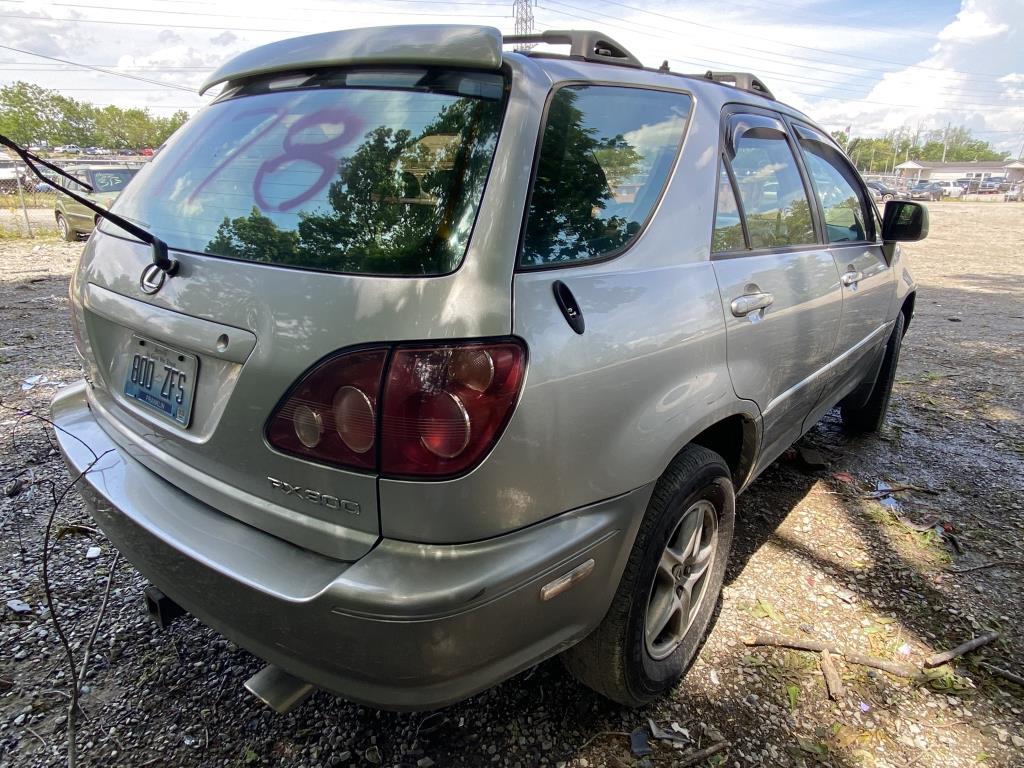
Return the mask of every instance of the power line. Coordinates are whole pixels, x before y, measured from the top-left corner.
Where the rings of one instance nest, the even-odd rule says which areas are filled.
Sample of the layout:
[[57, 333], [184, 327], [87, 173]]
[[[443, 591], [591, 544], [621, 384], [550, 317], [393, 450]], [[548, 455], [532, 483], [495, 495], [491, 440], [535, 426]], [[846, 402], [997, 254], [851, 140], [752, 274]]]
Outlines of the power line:
[[[271, 28], [259, 28], [233, 27], [229, 30], [222, 26], [173, 24], [149, 22], [134, 22], [130, 21], [59, 17], [49, 16], [45, 17], [11, 14], [7, 14], [4, 18], [9, 19], [39, 22], [50, 22], [100, 24], [120, 26], [153, 27], [164, 29], [192, 29], [214, 31], [239, 31], [251, 32], [305, 34], [309, 30]], [[367, 15], [406, 16], [462, 16], [462, 14], [449, 13], [382, 11], [367, 11]], [[474, 18], [507, 18], [507, 14], [496, 15], [492, 14], [474, 14]]]
[[[887, 63], [902, 67], [947, 72], [944, 68], [917, 64], [875, 57], [871, 57], [817, 48], [812, 46], [805, 46], [794, 43], [728, 29], [679, 17], [648, 10], [614, 0], [605, 0], [607, 3], [646, 14], [663, 18], [681, 23], [730, 34], [737, 34], [746, 37], [773, 42], [792, 47], [826, 54], [832, 56], [841, 56], [858, 60]], [[986, 78], [993, 77], [1000, 77], [1001, 75], [991, 73], [964, 71], [962, 74]]]
[[95, 66], [79, 63], [64, 59], [5, 45], [0, 45], [0, 49], [8, 50], [27, 55], [41, 58], [107, 74], [183, 91], [190, 93], [196, 93], [193, 89], [178, 85], [159, 81]]
[[[696, 60], [674, 59], [669, 56], [669, 61], [702, 67], [709, 64], [742, 69], [742, 65], [718, 61], [711, 59]], [[539, 4], [539, 8], [561, 15], [593, 22], [606, 23], [591, 16], [575, 14], [559, 10]], [[961, 104], [958, 106], [971, 107], [1006, 109], [1008, 105], [1004, 103], [993, 103]], [[806, 78], [792, 78], [777, 72], [775, 74], [781, 80], [790, 80], [801, 84], [814, 85], [816, 81]], [[855, 99], [836, 99], [844, 101], [859, 101], [890, 106], [909, 106], [926, 107], [926, 105], [912, 105], [883, 102], [871, 102]], [[627, 28], [615, 25], [607, 25], [625, 32], [636, 32]], [[839, 84], [833, 81], [817, 81], [836, 88]], [[793, 91], [802, 95], [823, 98], [831, 98], [815, 94], [809, 94]], [[946, 94], [951, 98], [960, 98], [954, 94]], [[664, 36], [651, 34], [651, 36], [671, 39]], [[706, 46], [702, 46], [714, 50], [722, 50]], [[765, 72], [773, 72], [770, 70], [761, 70]]]
[[[13, 71], [29, 71], [42, 73], [74, 71], [80, 67], [54, 64], [27, 62], [7, 62], [0, 60], [0, 70]], [[204, 67], [192, 66], [142, 66], [120, 67], [116, 64], [89, 64], [88, 66], [116, 69], [121, 72], [150, 72], [183, 71], [206, 72], [212, 71], [215, 67], [209, 66]]]
[[[698, 42], [693, 44], [700, 48], [727, 54], [734, 54], [736, 50], [748, 50], [756, 53], [761, 57], [766, 57], [785, 66], [795, 67], [792, 61], [805, 61], [801, 57], [737, 45], [728, 50]], [[624, 21], [598, 11], [594, 11], [559, 0], [545, 0], [557, 5], [592, 14], [596, 14], [619, 24], [627, 23], [636, 27], [641, 27], [654, 32], [643, 31], [644, 34], [675, 42], [676, 38], [666, 36], [662, 34], [665, 30], [659, 27], [632, 20]], [[841, 76], [853, 79], [865, 80], [865, 74], [875, 71], [884, 74], [889, 74], [893, 71], [882, 69], [876, 70], [831, 62], [823, 65], [815, 60], [806, 59], [806, 61], [814, 61], [817, 68], [835, 72]], [[592, 21], [599, 21], [589, 16], [585, 17], [544, 6], [539, 7], [557, 14]], [[999, 91], [970, 87], [971, 92], [1001, 95], [1004, 91]], [[835, 85], [834, 81], [819, 81], [831, 85]]]

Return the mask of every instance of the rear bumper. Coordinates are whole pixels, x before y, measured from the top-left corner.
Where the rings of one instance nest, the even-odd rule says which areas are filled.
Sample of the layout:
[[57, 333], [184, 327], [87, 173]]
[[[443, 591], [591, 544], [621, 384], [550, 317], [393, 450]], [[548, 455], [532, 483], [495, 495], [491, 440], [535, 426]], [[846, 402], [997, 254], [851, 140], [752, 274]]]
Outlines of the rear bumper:
[[[100, 528], [143, 575], [200, 620], [258, 656], [307, 681], [352, 700], [387, 709], [430, 709], [470, 696], [571, 645], [598, 624], [610, 604], [653, 486], [649, 486], [500, 537], [466, 544], [430, 545], [383, 539], [363, 558], [350, 564], [307, 551], [226, 516], [177, 489], [131, 457], [110, 439], [90, 409], [84, 382], [60, 392], [51, 407], [58, 440], [72, 476], [80, 475], [101, 455], [77, 484]], [[540, 587], [593, 557], [594, 571], [571, 589], [546, 602], [540, 598]]]

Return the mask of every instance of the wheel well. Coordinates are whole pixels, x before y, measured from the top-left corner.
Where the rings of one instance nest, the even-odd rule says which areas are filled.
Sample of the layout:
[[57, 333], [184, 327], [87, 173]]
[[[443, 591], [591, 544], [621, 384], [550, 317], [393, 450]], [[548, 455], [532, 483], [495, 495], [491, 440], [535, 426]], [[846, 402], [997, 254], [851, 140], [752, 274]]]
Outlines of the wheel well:
[[904, 336], [913, 316], [916, 297], [916, 293], [912, 292], [906, 297], [900, 311], [904, 314]]
[[693, 438], [692, 443], [700, 445], [714, 451], [722, 457], [729, 467], [733, 477], [733, 481], [738, 489], [751, 471], [756, 451], [756, 433], [753, 422], [740, 415], [733, 415], [715, 423]]

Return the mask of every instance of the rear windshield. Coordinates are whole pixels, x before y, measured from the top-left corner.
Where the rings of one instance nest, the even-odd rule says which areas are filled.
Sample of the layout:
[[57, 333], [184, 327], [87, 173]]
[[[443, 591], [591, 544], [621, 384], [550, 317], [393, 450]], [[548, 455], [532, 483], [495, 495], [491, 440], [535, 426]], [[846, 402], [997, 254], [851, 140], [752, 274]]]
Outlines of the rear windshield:
[[137, 173], [135, 169], [109, 169], [97, 170], [88, 171], [88, 177], [94, 192], [120, 192]]
[[231, 90], [185, 125], [119, 198], [113, 210], [153, 231], [173, 248], [257, 262], [336, 272], [400, 275], [445, 274], [457, 268], [465, 251], [492, 160], [503, 113], [505, 85], [501, 75], [419, 69], [415, 70], [355, 71], [276, 77]]

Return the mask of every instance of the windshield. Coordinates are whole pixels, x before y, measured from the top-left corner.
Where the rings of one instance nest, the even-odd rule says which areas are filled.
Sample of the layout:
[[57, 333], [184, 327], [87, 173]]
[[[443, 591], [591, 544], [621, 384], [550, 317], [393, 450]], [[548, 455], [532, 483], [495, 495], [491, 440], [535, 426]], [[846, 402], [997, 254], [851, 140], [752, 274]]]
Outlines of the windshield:
[[101, 193], [120, 192], [136, 174], [138, 170], [132, 169], [105, 169], [101, 170], [92, 170], [88, 172], [88, 180], [94, 192]]
[[444, 274], [457, 268], [465, 252], [497, 141], [504, 105], [504, 79], [499, 75], [418, 69], [379, 71], [362, 70], [270, 78], [235, 89], [189, 121], [119, 198], [113, 210], [147, 228], [174, 248], [257, 262], [339, 272], [406, 275]]

